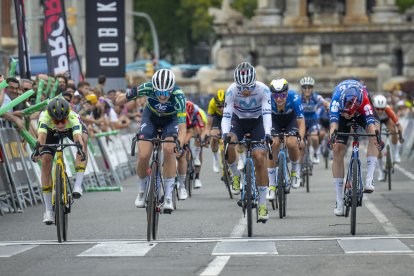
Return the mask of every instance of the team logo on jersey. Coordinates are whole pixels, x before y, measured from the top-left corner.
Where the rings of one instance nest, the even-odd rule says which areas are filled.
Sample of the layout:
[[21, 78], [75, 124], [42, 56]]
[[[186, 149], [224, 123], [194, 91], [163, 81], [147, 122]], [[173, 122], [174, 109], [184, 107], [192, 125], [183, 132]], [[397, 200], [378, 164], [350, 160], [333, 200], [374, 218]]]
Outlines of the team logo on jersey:
[[155, 105], [155, 109], [160, 112], [165, 112], [168, 107], [167, 105], [164, 105], [160, 103], [159, 103]]
[[240, 107], [245, 108], [250, 108], [258, 105], [257, 104], [256, 98], [254, 98], [249, 102], [242, 100], [240, 100]]

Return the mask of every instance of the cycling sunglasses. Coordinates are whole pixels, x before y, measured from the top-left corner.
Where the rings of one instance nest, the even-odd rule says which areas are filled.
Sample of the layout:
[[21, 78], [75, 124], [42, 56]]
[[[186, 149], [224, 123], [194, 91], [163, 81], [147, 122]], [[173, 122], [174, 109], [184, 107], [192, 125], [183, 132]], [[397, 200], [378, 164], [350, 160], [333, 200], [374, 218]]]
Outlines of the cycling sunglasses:
[[250, 85], [252, 86], [237, 86], [237, 87], [240, 92], [245, 91], [253, 91], [255, 89], [255, 85]]
[[283, 93], [273, 93], [273, 97], [276, 99], [280, 98], [281, 99], [285, 99], [287, 97], [287, 93], [285, 92]]
[[386, 109], [384, 108], [376, 108], [377, 111], [384, 111]]
[[172, 90], [166, 91], [162, 91], [154, 90], [155, 95], [156, 97], [160, 97], [162, 96], [167, 97], [171, 96]]
[[313, 86], [309, 85], [306, 85], [302, 86], [302, 89], [313, 89]]
[[67, 121], [66, 117], [65, 119], [59, 120], [53, 119], [53, 122], [55, 125], [64, 124], [66, 125]]

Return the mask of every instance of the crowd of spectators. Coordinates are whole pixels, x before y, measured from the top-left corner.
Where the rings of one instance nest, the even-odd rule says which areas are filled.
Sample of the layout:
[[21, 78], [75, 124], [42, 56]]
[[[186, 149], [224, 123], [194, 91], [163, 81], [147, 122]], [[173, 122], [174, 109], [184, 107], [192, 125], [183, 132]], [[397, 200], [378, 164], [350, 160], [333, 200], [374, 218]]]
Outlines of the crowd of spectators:
[[[122, 89], [114, 90], [105, 90], [106, 77], [103, 75], [99, 76], [97, 85], [93, 88], [87, 81], [82, 81], [77, 84], [72, 80], [63, 75], [52, 76], [44, 74], [39, 74], [34, 79], [29, 79], [10, 77], [5, 79], [8, 84], [6, 88], [0, 90], [0, 106], [1, 108], [27, 91], [32, 89], [36, 92], [29, 98], [8, 111], [0, 117], [12, 122], [18, 129], [28, 128], [33, 137], [37, 138], [37, 121], [40, 111], [34, 113], [26, 117], [22, 111], [23, 110], [35, 104], [38, 90], [38, 85], [40, 80], [44, 80], [44, 88], [41, 97], [41, 101], [47, 100], [55, 84], [54, 81], [59, 82], [54, 96], [63, 96], [71, 105], [73, 110], [78, 113], [83, 122], [87, 125], [90, 136], [93, 137], [94, 133], [127, 128], [134, 122], [139, 123], [144, 106], [146, 102], [146, 98], [140, 98], [135, 101], [129, 102], [123, 105], [117, 105], [115, 102], [116, 96], [126, 92]], [[50, 77], [52, 81], [49, 86], [49, 90], [45, 92]], [[4, 79], [0, 74], [0, 84]]]

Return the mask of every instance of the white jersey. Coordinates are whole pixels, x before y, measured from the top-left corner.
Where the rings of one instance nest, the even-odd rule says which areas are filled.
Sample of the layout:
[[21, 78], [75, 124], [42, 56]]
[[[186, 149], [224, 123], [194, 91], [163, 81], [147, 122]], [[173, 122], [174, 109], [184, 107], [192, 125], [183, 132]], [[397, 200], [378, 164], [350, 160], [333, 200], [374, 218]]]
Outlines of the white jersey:
[[221, 125], [222, 131], [224, 133], [229, 133], [231, 125], [231, 122], [233, 111], [237, 117], [241, 119], [249, 119], [263, 117], [263, 124], [265, 133], [270, 135], [272, 126], [271, 107], [271, 94], [269, 89], [263, 82], [256, 81], [255, 89], [251, 92], [249, 96], [244, 96], [238, 89], [236, 83], [234, 83], [227, 89], [225, 97], [225, 106], [223, 112], [223, 117]]

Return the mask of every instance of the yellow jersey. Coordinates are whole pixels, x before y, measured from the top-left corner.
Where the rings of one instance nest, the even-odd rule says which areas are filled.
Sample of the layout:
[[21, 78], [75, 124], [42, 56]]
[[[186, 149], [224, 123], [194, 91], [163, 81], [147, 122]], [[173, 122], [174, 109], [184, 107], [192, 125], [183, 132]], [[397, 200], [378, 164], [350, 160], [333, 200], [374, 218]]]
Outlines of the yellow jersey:
[[210, 100], [208, 107], [208, 112], [207, 112], [209, 116], [217, 115], [221, 117], [223, 116], [222, 111], [217, 107], [214, 97]]

